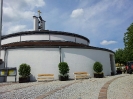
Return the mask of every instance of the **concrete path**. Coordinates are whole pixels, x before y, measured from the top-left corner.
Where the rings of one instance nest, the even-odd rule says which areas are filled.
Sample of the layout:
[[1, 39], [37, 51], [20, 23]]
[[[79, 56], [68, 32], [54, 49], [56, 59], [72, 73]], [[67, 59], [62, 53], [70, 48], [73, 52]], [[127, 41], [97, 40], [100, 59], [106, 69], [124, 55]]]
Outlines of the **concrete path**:
[[121, 74], [123, 75], [109, 76], [108, 76], [104, 78], [93, 78], [84, 80], [80, 80], [62, 81], [44, 82], [25, 83], [0, 83], [0, 99], [133, 99], [133, 75], [125, 74]]

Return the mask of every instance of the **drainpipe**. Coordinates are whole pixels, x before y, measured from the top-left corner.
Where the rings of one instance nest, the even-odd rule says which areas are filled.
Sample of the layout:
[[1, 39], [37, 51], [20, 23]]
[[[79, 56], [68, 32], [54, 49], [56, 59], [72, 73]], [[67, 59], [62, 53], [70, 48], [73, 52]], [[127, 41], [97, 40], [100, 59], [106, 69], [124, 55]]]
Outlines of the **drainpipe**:
[[59, 46], [59, 50], [60, 56], [60, 63], [61, 61], [61, 46]]
[[4, 59], [5, 64], [4, 62], [4, 68], [7, 68], [7, 49], [5, 47]]
[[1, 41], [2, 29], [2, 20], [3, 8], [3, 0], [0, 0], [0, 58], [1, 56]]
[[76, 35], [75, 37], [75, 44], [76, 42]]
[[[7, 49], [5, 47], [4, 59], [4, 68], [7, 68]], [[7, 80], [7, 76], [4, 77], [4, 82], [8, 81]]]

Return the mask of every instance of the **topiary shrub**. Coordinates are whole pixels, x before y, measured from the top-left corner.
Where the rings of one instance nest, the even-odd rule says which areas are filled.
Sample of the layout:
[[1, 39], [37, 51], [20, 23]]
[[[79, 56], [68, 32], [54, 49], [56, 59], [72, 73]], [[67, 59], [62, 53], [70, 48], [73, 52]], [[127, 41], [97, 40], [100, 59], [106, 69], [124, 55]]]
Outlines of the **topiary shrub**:
[[61, 75], [67, 75], [65, 74], [69, 73], [69, 67], [67, 63], [65, 62], [61, 62], [60, 64], [59, 62], [58, 68], [59, 66], [59, 71]]
[[93, 66], [93, 70], [97, 73], [94, 73], [94, 77], [97, 78], [103, 78], [104, 76], [103, 71], [102, 73], [103, 68], [101, 63], [99, 62], [95, 62]]
[[70, 76], [66, 73], [69, 73], [69, 67], [67, 63], [65, 62], [60, 62], [58, 66], [60, 75], [59, 76], [59, 80], [63, 81], [68, 80], [68, 76]]
[[102, 64], [99, 62], [95, 62], [93, 68], [93, 70], [97, 73], [101, 73], [103, 69]]
[[31, 73], [30, 72], [31, 70], [30, 65], [29, 65], [25, 63], [24, 63], [20, 65], [19, 68], [18, 72], [19, 72], [20, 77], [24, 78], [29, 77]]

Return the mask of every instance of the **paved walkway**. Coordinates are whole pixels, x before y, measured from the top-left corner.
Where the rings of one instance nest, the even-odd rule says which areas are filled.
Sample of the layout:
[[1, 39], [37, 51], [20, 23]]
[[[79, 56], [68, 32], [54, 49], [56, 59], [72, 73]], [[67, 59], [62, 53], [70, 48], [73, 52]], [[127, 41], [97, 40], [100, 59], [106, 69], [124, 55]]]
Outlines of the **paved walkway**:
[[60, 81], [46, 82], [42, 82], [24, 83], [0, 83], [0, 99], [133, 99], [133, 93], [132, 95], [133, 89], [133, 75], [125, 74], [121, 74], [123, 75], [109, 76], [108, 76], [104, 78], [93, 78], [85, 80], [80, 80], [74, 81], [76, 80], [68, 81]]

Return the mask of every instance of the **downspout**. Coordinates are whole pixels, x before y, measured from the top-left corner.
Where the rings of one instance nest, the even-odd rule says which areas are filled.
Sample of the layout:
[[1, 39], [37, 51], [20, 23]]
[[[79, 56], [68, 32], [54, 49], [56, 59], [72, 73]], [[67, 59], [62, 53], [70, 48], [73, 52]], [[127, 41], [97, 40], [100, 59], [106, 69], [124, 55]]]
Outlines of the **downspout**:
[[60, 63], [61, 61], [61, 46], [59, 46], [59, 50], [60, 56]]
[[50, 41], [50, 31], [49, 33], [49, 43]]
[[[4, 68], [7, 68], [7, 49], [5, 47], [4, 59]], [[7, 76], [4, 77], [4, 82], [8, 81], [7, 80]]]
[[75, 37], [75, 44], [76, 42], [76, 35]]
[[0, 59], [1, 57], [1, 42], [2, 30], [2, 20], [3, 8], [3, 0], [0, 0]]
[[7, 68], [7, 49], [5, 47], [4, 59], [5, 64], [4, 62], [4, 68]]
[[20, 36], [20, 43], [21, 41], [21, 34]]

